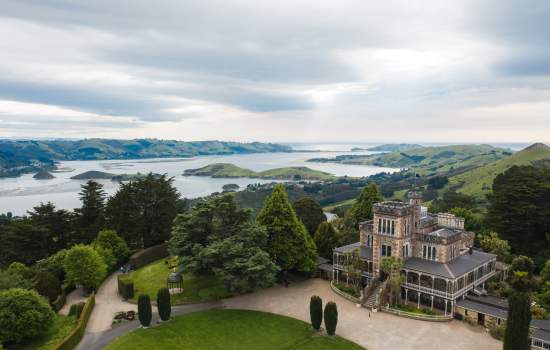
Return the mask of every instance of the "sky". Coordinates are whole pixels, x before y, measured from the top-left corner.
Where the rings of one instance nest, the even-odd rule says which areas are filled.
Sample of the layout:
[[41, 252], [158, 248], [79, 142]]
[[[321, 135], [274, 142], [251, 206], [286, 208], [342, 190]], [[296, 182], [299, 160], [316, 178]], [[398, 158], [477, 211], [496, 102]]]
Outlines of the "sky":
[[135, 138], [143, 137], [184, 140], [213, 140], [293, 142], [521, 142], [550, 141], [550, 0], [463, 0], [305, 1], [161, 0], [149, 1], [134, 0], [54, 1], [0, 0], [0, 137]]

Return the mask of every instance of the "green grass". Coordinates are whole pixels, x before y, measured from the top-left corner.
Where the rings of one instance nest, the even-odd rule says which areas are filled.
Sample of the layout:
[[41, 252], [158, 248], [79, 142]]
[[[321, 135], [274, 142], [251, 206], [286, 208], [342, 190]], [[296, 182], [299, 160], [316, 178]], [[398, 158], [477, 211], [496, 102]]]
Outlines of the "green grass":
[[[184, 289], [183, 293], [171, 295], [172, 304], [185, 304], [196, 303], [230, 297], [232, 295], [225, 290], [223, 283], [214, 276], [197, 277], [186, 273], [183, 277], [183, 285]], [[133, 301], [137, 302], [138, 295], [143, 293], [148, 294], [152, 301], [156, 301], [157, 290], [166, 287], [167, 276], [171, 271], [166, 264], [164, 258], [145, 266], [133, 272], [130, 276], [134, 283], [134, 289], [135, 291]]]
[[170, 322], [158, 327], [137, 330], [119, 338], [104, 349], [109, 350], [159, 349], [214, 350], [249, 350], [264, 349], [268, 350], [281, 349], [312, 350], [358, 350], [363, 348], [351, 342], [339, 337], [330, 337], [313, 332], [309, 324], [292, 318], [263, 312], [240, 310], [210, 310], [176, 317]]
[[56, 318], [53, 326], [45, 333], [35, 338], [30, 342], [24, 344], [16, 348], [18, 350], [47, 350], [54, 349], [57, 344], [66, 337], [72, 332], [76, 325], [77, 321], [75, 317], [71, 316], [56, 315]]
[[259, 172], [239, 167], [235, 165], [227, 163], [214, 163], [195, 169], [189, 169], [185, 170], [184, 175], [193, 176], [209, 176], [217, 178], [238, 178], [242, 177], [270, 179], [293, 180], [299, 179], [308, 180], [327, 180], [334, 179], [335, 176], [325, 172], [304, 167], [289, 167], [277, 168]]
[[461, 193], [478, 197], [482, 197], [486, 194], [491, 192], [493, 181], [498, 174], [502, 173], [514, 165], [526, 165], [541, 164], [550, 162], [550, 148], [542, 144], [536, 144], [527, 148], [508, 157], [455, 176], [449, 178], [449, 183], [447, 187], [456, 188]]

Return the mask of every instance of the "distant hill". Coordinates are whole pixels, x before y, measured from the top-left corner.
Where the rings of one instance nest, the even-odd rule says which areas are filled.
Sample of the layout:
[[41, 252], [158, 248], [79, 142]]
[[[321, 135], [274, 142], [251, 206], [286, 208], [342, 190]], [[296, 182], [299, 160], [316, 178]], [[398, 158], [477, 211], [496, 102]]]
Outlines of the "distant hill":
[[423, 148], [423, 146], [418, 144], [412, 144], [402, 143], [400, 144], [385, 144], [373, 147], [367, 149], [368, 151], [389, 152], [400, 152], [410, 150], [412, 149]]
[[452, 188], [461, 193], [478, 197], [483, 196], [491, 191], [494, 178], [499, 174], [505, 171], [515, 165], [523, 165], [550, 166], [550, 147], [542, 143], [536, 143], [510, 156], [491, 163], [451, 177], [449, 181], [448, 187]]
[[145, 139], [126, 140], [108, 139], [86, 139], [82, 140], [0, 140], [0, 177], [17, 176], [23, 173], [37, 171], [42, 168], [53, 168], [56, 161], [67, 160], [94, 160], [117, 159], [163, 158], [174, 157], [189, 157], [203, 155], [214, 155], [275, 152], [291, 152], [292, 148], [288, 146], [270, 143], [246, 143], [215, 141], [204, 141], [188, 142], [169, 140]]
[[454, 174], [466, 171], [495, 161], [512, 155], [512, 153], [508, 150], [487, 145], [452, 145], [450, 146], [426, 147], [411, 149], [407, 151], [392, 152], [380, 154], [366, 155], [344, 155], [333, 158], [316, 158], [308, 160], [314, 162], [331, 162], [349, 164], [369, 165], [398, 168], [408, 168], [411, 170], [423, 175], [430, 175], [440, 173], [449, 173]]
[[69, 179], [80, 180], [84, 180], [103, 179], [111, 179], [116, 175], [114, 174], [98, 171], [86, 171], [86, 172], [73, 176]]
[[46, 170], [44, 169], [42, 169], [34, 175], [33, 178], [39, 180], [46, 180], [55, 178], [55, 176], [54, 176]]
[[293, 180], [328, 180], [336, 177], [328, 173], [304, 167], [288, 167], [272, 169], [259, 172], [239, 167], [235, 165], [226, 163], [215, 163], [196, 169], [188, 169], [184, 171], [184, 176], [210, 176], [216, 178], [238, 178], [242, 177], [270, 179]]

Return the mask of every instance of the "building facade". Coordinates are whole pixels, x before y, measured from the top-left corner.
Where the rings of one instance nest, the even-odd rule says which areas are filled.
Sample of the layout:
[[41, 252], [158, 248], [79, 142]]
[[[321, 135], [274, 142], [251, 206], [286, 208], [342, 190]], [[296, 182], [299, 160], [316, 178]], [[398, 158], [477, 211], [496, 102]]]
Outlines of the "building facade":
[[362, 264], [363, 286], [368, 286], [375, 279], [381, 279], [383, 274], [380, 268], [381, 258], [392, 256], [400, 258], [402, 262], [401, 272], [402, 276], [401, 292], [403, 300], [427, 307], [440, 309], [446, 314], [452, 315], [458, 300], [462, 298], [469, 292], [484, 294], [484, 283], [495, 274], [496, 256], [473, 249], [474, 233], [464, 230], [464, 219], [447, 213], [431, 214], [422, 205], [422, 195], [417, 192], [408, 192], [409, 202], [390, 201], [373, 204], [373, 219], [360, 224], [360, 241], [356, 243], [334, 249], [333, 260], [333, 280], [346, 281], [346, 260], [351, 252], [358, 251]]

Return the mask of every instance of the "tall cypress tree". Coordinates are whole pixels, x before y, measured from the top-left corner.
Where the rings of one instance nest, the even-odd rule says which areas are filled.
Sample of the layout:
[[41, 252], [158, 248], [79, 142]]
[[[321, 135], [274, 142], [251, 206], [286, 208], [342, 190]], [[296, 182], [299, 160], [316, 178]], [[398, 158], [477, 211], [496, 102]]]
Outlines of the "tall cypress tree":
[[77, 225], [76, 230], [80, 233], [76, 243], [83, 243], [88, 244], [95, 238], [100, 229], [102, 229], [105, 223], [105, 200], [106, 196], [102, 185], [92, 180], [81, 186], [81, 191], [79, 195], [83, 207], [75, 209], [76, 219]]
[[257, 218], [258, 223], [266, 227], [268, 234], [268, 251], [275, 262], [282, 270], [293, 270], [305, 272], [312, 272], [316, 267], [318, 257], [314, 241], [296, 215], [292, 206], [288, 201], [288, 197], [283, 185], [277, 185], [274, 189], [271, 196], [267, 198], [262, 209]]
[[383, 197], [377, 185], [371, 182], [367, 187], [364, 188], [359, 196], [355, 201], [350, 211], [351, 218], [352, 223], [356, 229], [358, 225], [361, 221], [372, 219], [373, 215], [372, 208], [374, 204], [383, 200]]
[[531, 320], [530, 301], [528, 293], [524, 292], [513, 292], [508, 299], [509, 306], [503, 349], [506, 350], [530, 350], [529, 337], [529, 327]]

